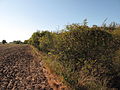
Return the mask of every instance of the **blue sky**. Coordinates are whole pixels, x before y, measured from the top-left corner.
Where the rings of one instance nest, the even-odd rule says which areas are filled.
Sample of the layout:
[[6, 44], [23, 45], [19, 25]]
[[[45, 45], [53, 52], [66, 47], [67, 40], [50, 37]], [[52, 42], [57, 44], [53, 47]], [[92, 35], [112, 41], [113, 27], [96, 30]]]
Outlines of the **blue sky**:
[[22, 40], [22, 41], [29, 38], [32, 34], [34, 32], [38, 30], [46, 30], [55, 31], [57, 30], [65, 27], [65, 25], [73, 23], [81, 23], [86, 17], [88, 20], [88, 25], [94, 25], [92, 24], [101, 25], [105, 18], [108, 18], [107, 23], [114, 21], [120, 23], [120, 0], [0, 0], [0, 41], [4, 39], [5, 39], [8, 41], [18, 40]]

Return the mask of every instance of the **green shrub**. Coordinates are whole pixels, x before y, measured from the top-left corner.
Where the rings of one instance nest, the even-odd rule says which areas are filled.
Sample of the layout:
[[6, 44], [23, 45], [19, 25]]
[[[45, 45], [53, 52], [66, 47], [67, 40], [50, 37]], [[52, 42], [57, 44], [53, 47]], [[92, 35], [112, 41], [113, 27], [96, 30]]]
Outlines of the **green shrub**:
[[44, 52], [49, 52], [50, 48], [52, 48], [52, 41], [53, 43], [52, 38], [52, 33], [48, 31], [41, 31], [43, 32], [38, 31], [32, 34], [34, 35], [30, 36], [32, 37], [26, 42], [34, 46], [38, 49]]
[[24, 43], [25, 44], [29, 44], [29, 40], [24, 40], [23, 44]]
[[104, 31], [96, 30], [85, 30], [87, 31], [73, 30], [75, 31], [71, 31], [65, 32], [58, 36], [61, 38], [58, 42], [59, 42], [56, 47], [56, 50], [55, 50], [57, 54], [61, 57], [60, 60], [65, 61], [67, 60], [72, 62], [73, 63], [78, 63], [78, 60], [81, 64], [83, 61], [83, 60], [87, 60], [98, 59], [103, 55], [107, 55], [106, 56], [111, 52], [112, 53], [114, 51], [115, 47], [113, 49], [114, 43], [114, 41], [112, 35]]
[[65, 29], [58, 33], [55, 33], [47, 31], [39, 32], [35, 32], [32, 36], [27, 42], [31, 44], [48, 55], [47, 59], [45, 60], [49, 65], [56, 73], [64, 78], [65, 82], [67, 82], [71, 87], [72, 88], [76, 90], [82, 89], [86, 89], [88, 88], [89, 90], [100, 89], [115, 88], [120, 88], [120, 72], [120, 65], [118, 64], [120, 60], [118, 52], [117, 52], [120, 46], [120, 34], [118, 33], [120, 29], [116, 27], [112, 28], [115, 30], [111, 30], [111, 27], [99, 27], [94, 25], [93, 27], [88, 27], [86, 22], [82, 25], [77, 24], [67, 25]]
[[38, 31], [34, 33], [33, 34], [29, 40], [29, 42], [28, 43], [34, 46], [39, 49], [39, 39], [41, 36], [41, 35], [40, 31]]
[[[99, 30], [84, 30], [86, 31], [80, 30], [69, 30], [71, 31], [66, 31], [60, 34], [59, 36], [60, 38], [56, 47], [56, 55], [58, 55], [58, 60], [60, 60], [65, 68], [65, 73], [62, 75], [64, 76], [66, 81], [70, 83], [70, 85], [74, 85], [73, 86], [77, 85], [78, 80], [80, 77], [80, 75], [78, 72], [82, 73], [89, 76], [97, 78], [95, 79], [99, 81], [100, 81], [101, 85], [107, 86], [111, 87], [113, 85], [108, 85], [112, 78], [116, 76], [116, 72], [113, 65], [112, 58], [117, 47], [116, 43], [112, 35], [109, 33], [105, 31]], [[107, 80], [107, 82], [104, 81]], [[77, 76], [78, 74], [79, 76]], [[74, 77], [76, 78], [73, 78]]]
[[47, 53], [51, 51], [54, 46], [53, 39], [53, 34], [50, 32], [46, 32], [46, 34], [40, 38], [39, 39], [40, 44], [39, 45], [40, 50]]

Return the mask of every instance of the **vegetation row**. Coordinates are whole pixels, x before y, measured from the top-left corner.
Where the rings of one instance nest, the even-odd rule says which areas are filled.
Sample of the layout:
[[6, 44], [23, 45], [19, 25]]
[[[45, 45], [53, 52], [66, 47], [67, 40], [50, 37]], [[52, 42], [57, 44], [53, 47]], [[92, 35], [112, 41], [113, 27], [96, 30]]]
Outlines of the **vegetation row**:
[[[87, 20], [84, 20], [84, 22], [81, 26], [81, 24], [76, 24], [66, 25], [66, 27], [60, 31], [58, 32], [42, 31], [38, 31], [34, 33], [33, 34], [29, 40], [25, 40], [23, 44], [30, 44], [34, 46], [39, 50], [43, 52], [44, 52], [44, 60], [51, 69], [52, 70], [59, 76], [63, 78], [63, 82], [69, 86], [73, 89], [78, 90], [102, 90], [106, 90], [110, 88], [116, 88], [120, 89], [120, 25], [119, 25], [114, 22], [108, 25], [104, 24], [101, 26], [93, 25], [92, 27], [88, 26], [87, 25]], [[13, 43], [22, 43], [17, 41]]]

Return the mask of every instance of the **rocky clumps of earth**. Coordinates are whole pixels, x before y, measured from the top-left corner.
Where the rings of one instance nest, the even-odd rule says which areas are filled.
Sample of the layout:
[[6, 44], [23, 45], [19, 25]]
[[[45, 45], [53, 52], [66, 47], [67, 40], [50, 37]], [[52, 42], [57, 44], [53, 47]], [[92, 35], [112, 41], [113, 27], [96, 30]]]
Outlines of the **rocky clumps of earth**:
[[59, 88], [55, 89], [55, 87], [52, 87], [48, 82], [48, 78], [44, 75], [48, 75], [46, 74], [45, 74], [42, 62], [41, 61], [36, 54], [34, 54], [32, 49], [31, 46], [27, 45], [0, 45], [0, 89], [3, 90], [67, 90], [64, 88]]

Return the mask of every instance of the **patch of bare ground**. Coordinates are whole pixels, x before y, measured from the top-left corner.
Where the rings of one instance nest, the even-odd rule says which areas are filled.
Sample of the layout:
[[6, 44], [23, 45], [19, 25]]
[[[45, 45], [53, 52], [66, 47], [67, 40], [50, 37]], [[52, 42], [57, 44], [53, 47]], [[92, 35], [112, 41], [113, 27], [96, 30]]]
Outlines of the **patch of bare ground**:
[[[39, 56], [39, 59], [37, 53], [34, 53], [34, 51], [32, 47], [28, 45], [0, 45], [0, 90], [66, 90], [64, 87], [63, 89], [61, 84], [59, 84], [55, 83], [53, 75], [49, 81], [48, 74], [49, 75], [51, 75], [43, 65], [41, 60]], [[55, 85], [54, 86], [50, 85], [51, 80], [52, 80]]]

